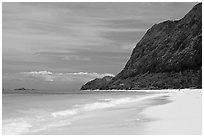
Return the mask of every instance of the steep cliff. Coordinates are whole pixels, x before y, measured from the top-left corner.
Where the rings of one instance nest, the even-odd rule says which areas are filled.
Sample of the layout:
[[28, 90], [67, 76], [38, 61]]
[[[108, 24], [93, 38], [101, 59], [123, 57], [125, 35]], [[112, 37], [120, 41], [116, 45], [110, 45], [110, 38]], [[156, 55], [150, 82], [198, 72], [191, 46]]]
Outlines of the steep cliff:
[[100, 86], [100, 89], [152, 89], [175, 88], [188, 88], [190, 87], [201, 88], [202, 84], [202, 77], [201, 75], [202, 71], [201, 66], [202, 68], [202, 5], [203, 4], [199, 3], [188, 13], [180, 20], [172, 21], [167, 21], [157, 24], [153, 25], [146, 33], [143, 37], [137, 44], [133, 51], [129, 60], [122, 71], [117, 75], [110, 81], [103, 86]]

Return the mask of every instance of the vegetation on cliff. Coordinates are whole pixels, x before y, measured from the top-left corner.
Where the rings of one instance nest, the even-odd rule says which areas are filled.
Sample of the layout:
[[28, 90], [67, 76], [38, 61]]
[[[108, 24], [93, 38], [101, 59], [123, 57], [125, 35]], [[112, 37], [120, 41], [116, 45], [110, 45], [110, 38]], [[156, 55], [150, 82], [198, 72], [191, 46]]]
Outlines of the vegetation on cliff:
[[81, 87], [81, 90], [85, 90], [88, 89], [92, 90], [101, 89], [105, 86], [111, 81], [113, 77], [111, 76], [106, 76], [102, 78], [100, 79], [101, 78], [97, 78], [87, 83]]
[[[109, 81], [106, 81], [105, 84], [101, 83], [96, 85], [93, 83], [94, 81], [89, 82], [94, 86], [94, 89], [154, 89], [177, 88], [188, 88], [192, 87], [197, 88], [202, 88], [202, 3], [199, 3], [187, 14], [180, 20], [172, 21], [167, 21], [157, 24], [153, 25], [146, 33], [143, 37], [137, 44], [133, 51], [129, 60], [122, 71], [117, 75]], [[92, 89], [92, 85], [91, 87], [81, 88], [84, 89]]]

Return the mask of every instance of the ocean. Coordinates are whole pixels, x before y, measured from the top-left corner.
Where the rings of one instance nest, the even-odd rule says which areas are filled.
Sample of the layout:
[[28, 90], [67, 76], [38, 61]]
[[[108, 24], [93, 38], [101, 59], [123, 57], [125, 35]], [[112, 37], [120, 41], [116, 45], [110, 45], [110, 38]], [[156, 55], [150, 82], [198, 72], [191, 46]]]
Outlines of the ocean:
[[2, 130], [3, 134], [15, 135], [16, 134], [22, 134], [60, 135], [89, 135], [87, 134], [101, 135], [140, 134], [145, 134], [146, 130], [145, 126], [148, 122], [154, 120], [141, 115], [140, 112], [146, 108], [155, 105], [169, 103], [167, 92], [153, 92], [137, 91], [131, 92], [103, 91], [72, 91], [64, 93], [59, 93], [59, 92], [48, 94], [42, 91], [35, 94], [27, 93], [6, 93], [2, 94]]

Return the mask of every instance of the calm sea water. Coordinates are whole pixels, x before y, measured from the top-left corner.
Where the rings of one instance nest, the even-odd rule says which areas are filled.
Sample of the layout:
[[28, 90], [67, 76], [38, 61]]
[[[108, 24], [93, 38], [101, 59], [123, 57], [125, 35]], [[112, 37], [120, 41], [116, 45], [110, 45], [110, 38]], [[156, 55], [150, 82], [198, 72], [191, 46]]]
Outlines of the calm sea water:
[[144, 132], [144, 128], [142, 126], [148, 119], [143, 117], [139, 115], [139, 112], [146, 107], [150, 105], [155, 104], [155, 100], [153, 98], [160, 96], [164, 94], [158, 93], [136, 92], [97, 92], [78, 91], [70, 92], [64, 94], [40, 94], [40, 92], [36, 94], [21, 93], [21, 94], [2, 94], [3, 118], [3, 134], [140, 134], [140, 132]]

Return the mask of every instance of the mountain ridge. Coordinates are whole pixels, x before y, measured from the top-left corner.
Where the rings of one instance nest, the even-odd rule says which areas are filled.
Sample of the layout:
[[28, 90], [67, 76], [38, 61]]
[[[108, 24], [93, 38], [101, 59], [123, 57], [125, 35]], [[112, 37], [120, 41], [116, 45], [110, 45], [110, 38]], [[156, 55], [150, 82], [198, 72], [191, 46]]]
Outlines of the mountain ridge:
[[[126, 64], [123, 70], [110, 80], [94, 89], [100, 89], [104, 90], [113, 89], [155, 89], [178, 88], [187, 88], [191, 87], [202, 88], [202, 3], [199, 3], [192, 8], [182, 19], [173, 21], [168, 20], [154, 25], [149, 29], [147, 31], [140, 41], [137, 44], [133, 50], [130, 58]], [[81, 90], [90, 89], [90, 86], [89, 89], [86, 83]]]

